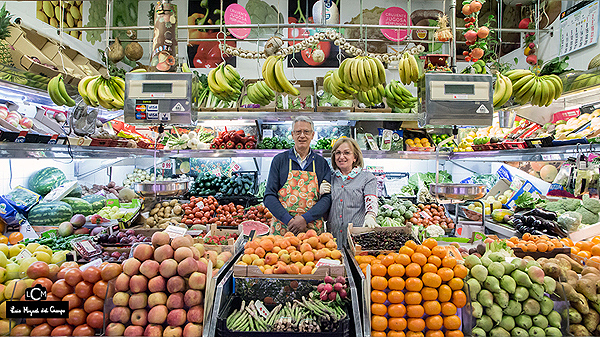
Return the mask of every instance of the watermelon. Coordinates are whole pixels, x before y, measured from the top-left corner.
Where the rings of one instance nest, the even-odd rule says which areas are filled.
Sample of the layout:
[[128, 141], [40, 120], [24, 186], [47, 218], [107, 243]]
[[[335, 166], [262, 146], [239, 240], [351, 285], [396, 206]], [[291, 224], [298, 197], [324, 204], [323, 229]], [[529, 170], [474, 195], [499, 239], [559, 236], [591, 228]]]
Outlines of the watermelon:
[[66, 176], [60, 169], [53, 167], [47, 167], [38, 171], [31, 176], [28, 181], [28, 188], [33, 191], [43, 196], [47, 194], [53, 189], [61, 185], [66, 180]]
[[66, 197], [61, 200], [62, 201], [70, 205], [74, 214], [82, 214], [86, 216], [89, 215], [93, 214], [93, 208], [90, 202], [80, 198], [70, 197]]
[[258, 221], [246, 220], [241, 223], [243, 235], [249, 236], [252, 230], [256, 230], [256, 236], [268, 234], [270, 230], [269, 226]]
[[105, 207], [106, 203], [106, 198], [103, 196], [97, 194], [93, 194], [91, 195], [83, 196], [82, 199], [88, 201], [92, 206], [94, 214], [95, 213], [97, 212], [104, 207]]
[[[73, 189], [67, 196], [67, 197], [71, 197], [80, 198], [82, 197], [82, 189], [80, 185], [78, 183]], [[68, 180], [67, 182], [64, 183], [68, 183]]]
[[73, 215], [72, 207], [67, 203], [60, 201], [54, 201], [52, 202], [43, 202], [38, 204], [31, 209], [28, 214], [28, 220], [31, 225], [36, 226], [53, 226], [58, 225], [63, 222], [69, 221]]

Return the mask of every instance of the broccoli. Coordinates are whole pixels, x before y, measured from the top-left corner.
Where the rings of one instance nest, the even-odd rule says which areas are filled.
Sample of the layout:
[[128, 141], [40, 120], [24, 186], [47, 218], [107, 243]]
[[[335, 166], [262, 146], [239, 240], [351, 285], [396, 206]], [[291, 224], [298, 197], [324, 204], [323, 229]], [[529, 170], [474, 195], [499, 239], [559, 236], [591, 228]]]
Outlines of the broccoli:
[[412, 202], [408, 200], [404, 200], [403, 203], [404, 207], [409, 208], [414, 205], [413, 204]]
[[570, 232], [572, 232], [577, 231], [582, 219], [582, 215], [576, 212], [569, 211], [560, 215], [557, 220], [558, 224], [565, 229]]
[[546, 210], [559, 213], [565, 212], [564, 203], [560, 201], [556, 201], [552, 202], [548, 202], [544, 208]]
[[396, 211], [397, 210], [402, 214], [404, 214], [407, 210], [407, 208], [403, 205], [399, 205], [396, 207]]
[[[581, 201], [578, 199], [568, 198], [564, 198], [558, 201], [562, 205], [562, 209], [566, 211], [574, 211], [581, 205]], [[594, 212], [597, 213], [599, 212]]]
[[589, 225], [597, 223], [599, 219], [599, 217], [597, 213], [593, 213], [591, 212], [586, 208], [582, 206], [581, 206], [575, 211], [581, 215], [581, 223]]
[[404, 216], [407, 220], [408, 219], [412, 218], [414, 214], [413, 212], [409, 210], [410, 211], [406, 211], [404, 214]]
[[584, 207], [592, 213], [596, 214], [600, 213], [600, 200], [591, 198], [586, 194], [587, 195], [583, 195], [582, 202], [582, 206]]

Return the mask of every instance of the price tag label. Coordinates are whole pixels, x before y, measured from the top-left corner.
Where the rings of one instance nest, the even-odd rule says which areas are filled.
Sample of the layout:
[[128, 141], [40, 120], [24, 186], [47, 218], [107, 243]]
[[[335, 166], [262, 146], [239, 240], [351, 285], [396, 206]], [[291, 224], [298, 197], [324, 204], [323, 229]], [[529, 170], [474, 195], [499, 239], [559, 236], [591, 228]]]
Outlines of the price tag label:
[[86, 251], [90, 253], [92, 253], [96, 252], [96, 249], [90, 241], [91, 240], [81, 240], [80, 243], [81, 247]]
[[166, 161], [161, 164], [161, 169], [165, 170], [166, 169], [170, 169], [168, 170], [172, 169], [172, 163], [169, 159], [169, 161]]
[[323, 266], [332, 266], [341, 265], [341, 261], [340, 260], [324, 259], [320, 259], [315, 265], [316, 267]]
[[195, 236], [199, 236], [205, 232], [202, 230], [188, 230], [187, 233], [188, 234], [194, 237]]
[[35, 239], [39, 238], [39, 235], [37, 233], [28, 222], [25, 222], [21, 225], [20, 230], [21, 234], [23, 234], [23, 237], [26, 239]]
[[187, 228], [184, 228], [170, 225], [163, 231], [165, 232], [169, 235], [171, 239], [173, 239], [177, 237], [183, 237], [187, 232]]
[[109, 234], [112, 234], [116, 232], [119, 232], [120, 228], [119, 224], [114, 224], [116, 225], [112, 225], [108, 226], [108, 230]]
[[210, 172], [216, 176], [219, 177], [221, 177], [222, 173], [221, 175], [221, 170], [218, 168], [216, 168], [210, 171]]
[[561, 156], [558, 154], [542, 154], [542, 159], [545, 161], [555, 161], [561, 160]]
[[267, 129], [269, 130], [263, 130], [263, 138], [269, 138], [273, 137], [273, 130]]
[[432, 218], [430, 215], [423, 211], [419, 212], [419, 213], [423, 219], [427, 219]]
[[17, 260], [20, 261], [24, 259], [32, 256], [32, 254], [29, 250], [25, 249], [23, 249], [17, 256]]
[[265, 318], [266, 318], [269, 316], [270, 312], [264, 305], [263, 303], [257, 300], [254, 304], [259, 314]]
[[234, 161], [230, 167], [232, 172], [233, 171], [234, 172], [240, 170], [241, 166], [235, 162]]
[[79, 270], [84, 271], [90, 267], [100, 267], [100, 266], [103, 262], [101, 258], [97, 258], [79, 268], [81, 269]]

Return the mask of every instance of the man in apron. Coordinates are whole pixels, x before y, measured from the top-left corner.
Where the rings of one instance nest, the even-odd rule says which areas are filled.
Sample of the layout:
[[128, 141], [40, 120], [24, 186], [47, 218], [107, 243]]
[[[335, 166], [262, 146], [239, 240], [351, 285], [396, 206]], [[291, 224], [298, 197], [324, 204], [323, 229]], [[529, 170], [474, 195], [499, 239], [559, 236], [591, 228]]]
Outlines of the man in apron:
[[314, 136], [314, 124], [310, 118], [303, 116], [294, 118], [292, 126], [292, 136], [295, 143], [293, 148], [275, 156], [271, 164], [264, 200], [264, 204], [274, 216], [271, 226], [271, 233], [283, 235], [288, 231], [298, 234], [312, 228], [319, 234], [324, 231], [323, 219], [329, 210], [331, 203], [330, 194], [319, 194], [321, 183], [325, 182], [330, 183], [331, 179], [331, 168], [324, 158], [310, 149], [310, 143]]

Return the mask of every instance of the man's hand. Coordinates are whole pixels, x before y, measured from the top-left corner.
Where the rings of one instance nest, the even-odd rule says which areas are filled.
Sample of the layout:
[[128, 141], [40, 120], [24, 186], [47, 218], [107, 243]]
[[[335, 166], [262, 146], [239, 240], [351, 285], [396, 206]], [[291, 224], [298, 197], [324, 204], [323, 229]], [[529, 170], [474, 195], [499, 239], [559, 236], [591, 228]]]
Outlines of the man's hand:
[[369, 212], [365, 216], [364, 224], [363, 226], [368, 228], [372, 228], [379, 227], [377, 224], [374, 214]]
[[288, 223], [288, 231], [290, 231], [296, 235], [307, 230], [307, 225], [306, 221], [303, 216], [297, 215]]
[[323, 180], [320, 185], [319, 195], [321, 195], [321, 196], [325, 194], [331, 193], [331, 184], [325, 180]]

